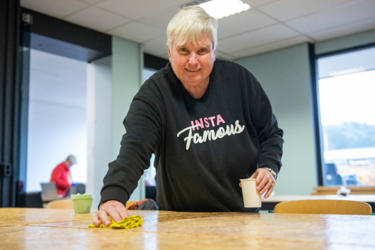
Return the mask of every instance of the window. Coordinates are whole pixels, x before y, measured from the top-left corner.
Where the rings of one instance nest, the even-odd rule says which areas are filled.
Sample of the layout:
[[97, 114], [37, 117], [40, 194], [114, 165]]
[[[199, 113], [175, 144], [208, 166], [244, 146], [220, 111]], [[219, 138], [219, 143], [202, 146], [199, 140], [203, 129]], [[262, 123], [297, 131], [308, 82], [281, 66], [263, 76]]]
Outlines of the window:
[[361, 49], [363, 50], [349, 52], [342, 54], [324, 57], [317, 59], [318, 71], [318, 104], [320, 108], [320, 132], [321, 138], [322, 164], [323, 186], [339, 185], [350, 186], [375, 186], [375, 48]]

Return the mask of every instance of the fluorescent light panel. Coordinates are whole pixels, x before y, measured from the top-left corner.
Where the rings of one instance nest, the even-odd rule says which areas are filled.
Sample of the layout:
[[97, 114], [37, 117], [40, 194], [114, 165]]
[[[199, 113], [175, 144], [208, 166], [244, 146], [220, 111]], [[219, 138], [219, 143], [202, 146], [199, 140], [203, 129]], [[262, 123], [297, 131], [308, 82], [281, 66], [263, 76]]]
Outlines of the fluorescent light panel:
[[211, 0], [198, 5], [199, 6], [203, 8], [209, 15], [214, 17], [217, 19], [219, 19], [232, 15], [245, 11], [251, 8], [248, 4], [244, 3], [240, 0]]

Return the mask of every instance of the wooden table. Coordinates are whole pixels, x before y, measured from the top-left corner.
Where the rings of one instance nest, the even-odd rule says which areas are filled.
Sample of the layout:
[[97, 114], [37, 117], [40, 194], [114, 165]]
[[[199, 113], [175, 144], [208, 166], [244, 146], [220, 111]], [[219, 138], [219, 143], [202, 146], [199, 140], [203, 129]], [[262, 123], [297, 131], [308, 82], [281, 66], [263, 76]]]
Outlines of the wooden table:
[[271, 196], [267, 199], [262, 201], [262, 205], [261, 210], [273, 210], [275, 205], [281, 202], [287, 201], [300, 200], [321, 200], [325, 199], [334, 200], [346, 200], [359, 201], [369, 203], [372, 208], [374, 214], [375, 212], [375, 195], [350, 195], [346, 196], [330, 195], [309, 195], [305, 196], [293, 195], [284, 195], [286, 196], [278, 195], [274, 195], [276, 196]]
[[74, 214], [72, 210], [46, 209], [0, 208], [0, 249], [88, 249], [142, 249], [146, 250], [165, 249], [297, 249], [375, 249], [375, 216], [331, 215], [275, 214], [227, 213], [192, 213], [159, 211], [130, 211], [130, 215], [140, 215], [144, 221], [143, 227], [121, 230], [98, 228], [87, 228], [91, 221], [91, 214]]

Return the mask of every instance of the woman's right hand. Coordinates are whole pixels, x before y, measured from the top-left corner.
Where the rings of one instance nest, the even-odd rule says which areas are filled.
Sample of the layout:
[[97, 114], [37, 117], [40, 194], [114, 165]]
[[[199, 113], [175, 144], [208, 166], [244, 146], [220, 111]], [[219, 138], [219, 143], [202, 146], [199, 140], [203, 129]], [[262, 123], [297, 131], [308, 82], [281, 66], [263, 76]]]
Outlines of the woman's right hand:
[[116, 223], [124, 219], [122, 218], [128, 217], [129, 215], [124, 205], [120, 202], [116, 200], [110, 200], [100, 205], [98, 213], [94, 216], [92, 218], [92, 222], [95, 226], [99, 226], [103, 222], [104, 225], [108, 227], [110, 224], [111, 226], [111, 220], [107, 217], [110, 216]]

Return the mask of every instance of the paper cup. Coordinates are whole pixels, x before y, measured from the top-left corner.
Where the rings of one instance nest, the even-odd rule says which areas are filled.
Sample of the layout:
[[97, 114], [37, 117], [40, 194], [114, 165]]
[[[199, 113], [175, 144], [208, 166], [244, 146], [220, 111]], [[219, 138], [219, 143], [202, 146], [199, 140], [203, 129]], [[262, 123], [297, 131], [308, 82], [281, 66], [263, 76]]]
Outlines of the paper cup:
[[247, 208], [257, 208], [261, 207], [261, 196], [257, 190], [256, 187], [256, 180], [254, 179], [241, 179], [243, 197], [244, 203], [244, 207]]

